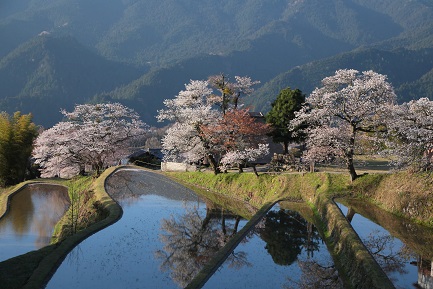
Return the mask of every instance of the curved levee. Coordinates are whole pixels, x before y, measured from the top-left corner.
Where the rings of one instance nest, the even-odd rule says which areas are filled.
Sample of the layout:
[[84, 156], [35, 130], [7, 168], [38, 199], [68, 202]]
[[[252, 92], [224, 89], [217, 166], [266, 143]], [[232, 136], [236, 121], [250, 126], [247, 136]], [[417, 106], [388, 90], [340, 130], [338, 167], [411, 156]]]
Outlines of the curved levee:
[[114, 167], [106, 170], [95, 182], [93, 187], [96, 198], [100, 203], [102, 209], [108, 213], [106, 218], [71, 236], [56, 245], [56, 248], [42, 260], [27, 282], [27, 284], [22, 288], [31, 289], [37, 289], [43, 287], [55, 271], [58, 266], [72, 249], [86, 238], [114, 223], [122, 217], [122, 208], [109, 196], [105, 190], [105, 182], [108, 177], [121, 167]]

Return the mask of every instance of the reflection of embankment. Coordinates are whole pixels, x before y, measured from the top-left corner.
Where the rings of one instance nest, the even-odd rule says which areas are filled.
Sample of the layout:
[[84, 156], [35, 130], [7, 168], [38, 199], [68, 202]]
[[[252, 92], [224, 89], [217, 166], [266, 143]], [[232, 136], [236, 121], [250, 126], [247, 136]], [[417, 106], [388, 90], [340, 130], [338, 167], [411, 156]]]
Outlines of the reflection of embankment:
[[[372, 225], [376, 227], [373, 223], [376, 223], [380, 229], [375, 229], [367, 236], [363, 236], [363, 242], [392, 281], [398, 284], [409, 278], [414, 282], [417, 280], [417, 288], [433, 288], [433, 281], [431, 267], [431, 252], [433, 236], [433, 230], [429, 228], [416, 224], [391, 214], [371, 204], [366, 203], [362, 201], [349, 199], [338, 199], [338, 202], [343, 204], [348, 207], [346, 216], [350, 222], [358, 214], [366, 218]], [[418, 270], [417, 276], [415, 276], [411, 266], [417, 266]], [[401, 244], [396, 239], [401, 240]]]
[[[320, 246], [323, 242], [315, 224], [313, 212], [307, 204], [296, 202], [286, 202], [284, 201], [279, 203], [281, 208], [277, 213], [270, 211], [266, 217], [266, 222], [270, 216], [286, 214], [288, 222], [280, 222], [280, 224], [285, 223], [286, 230], [291, 233], [292, 237], [287, 240], [283, 240], [282, 246], [295, 248], [298, 243], [298, 254], [295, 258], [298, 267], [300, 271], [300, 276], [298, 281], [291, 277], [286, 278], [288, 282], [284, 285], [284, 289], [297, 288], [324, 289], [322, 288], [343, 289], [344, 287], [342, 281], [330, 255], [320, 252]], [[272, 232], [272, 225], [267, 230]], [[302, 251], [305, 252], [303, 257], [300, 255]], [[280, 251], [282, 252], [287, 251], [288, 249]]]
[[416, 253], [426, 259], [433, 260], [433, 229], [422, 226], [412, 222], [406, 219], [400, 218], [379, 208], [380, 207], [375, 206], [370, 203], [364, 201], [349, 199], [338, 199], [338, 201], [347, 206], [353, 208], [356, 212], [360, 214], [386, 229], [391, 235], [399, 239], [409, 247]]
[[[67, 188], [62, 186], [49, 184], [29, 184], [12, 196], [10, 203], [10, 209], [0, 220], [0, 233], [14, 239], [14, 247], [18, 248], [22, 241], [24, 247], [30, 250], [38, 249], [48, 245], [50, 243], [54, 227], [66, 211], [70, 203], [67, 193]], [[28, 242], [34, 242], [34, 248], [28, 248]]]

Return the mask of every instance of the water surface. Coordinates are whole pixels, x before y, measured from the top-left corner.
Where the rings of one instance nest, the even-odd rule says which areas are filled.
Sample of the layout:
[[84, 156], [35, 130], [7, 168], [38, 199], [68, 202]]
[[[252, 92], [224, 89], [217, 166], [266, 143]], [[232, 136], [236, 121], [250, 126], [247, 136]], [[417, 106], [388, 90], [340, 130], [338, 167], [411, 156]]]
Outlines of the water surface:
[[69, 205], [69, 198], [67, 194], [67, 188], [58, 185], [44, 184], [32, 184], [27, 186], [15, 194], [11, 199], [9, 211], [0, 220], [0, 262], [19, 255], [47, 246], [50, 242], [55, 225], [65, 213]]
[[123, 216], [119, 221], [85, 240], [69, 254], [48, 283], [47, 288], [178, 288], [186, 286], [205, 264], [245, 222], [239, 218], [203, 200], [190, 190], [160, 175], [140, 170], [120, 170], [107, 180], [106, 189], [123, 208]]
[[281, 208], [277, 203], [256, 227], [238, 246], [225, 262], [203, 287], [207, 289], [214, 288], [343, 288], [337, 272], [334, 266], [333, 261], [313, 224], [304, 219], [299, 212]]
[[409, 221], [386, 212], [375, 206], [364, 201], [352, 200], [339, 200], [337, 204], [351, 223], [352, 226], [382, 268], [397, 288], [433, 288], [433, 278], [431, 278], [431, 266], [432, 254], [433, 230], [416, 224]]

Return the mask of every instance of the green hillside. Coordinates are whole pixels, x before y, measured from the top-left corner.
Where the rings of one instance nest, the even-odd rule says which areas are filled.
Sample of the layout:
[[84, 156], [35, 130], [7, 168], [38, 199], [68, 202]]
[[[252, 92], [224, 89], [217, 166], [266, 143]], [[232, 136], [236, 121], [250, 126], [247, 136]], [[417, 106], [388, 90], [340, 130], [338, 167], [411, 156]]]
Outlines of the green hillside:
[[[54, 33], [71, 35], [85, 45], [96, 48], [104, 56], [113, 59], [138, 63], [151, 63], [156, 66], [165, 63], [193, 57], [199, 54], [226, 54], [247, 49], [252, 41], [270, 34], [288, 35], [285, 41], [301, 46], [308, 31], [314, 30], [328, 38], [353, 46], [366, 45], [405, 35], [411, 35], [433, 21], [433, 14], [426, 1], [386, 0], [382, 1], [362, 0], [343, 1], [333, 0], [324, 2], [320, 0], [287, 1], [273, 0], [225, 0], [216, 2], [211, 0], [196, 1], [154, 0], [113, 0], [108, 3], [103, 0], [42, 0], [20, 1], [4, 0], [6, 8], [0, 23], [0, 36], [8, 44], [0, 47], [0, 56], [12, 51], [18, 45], [45, 30]], [[292, 28], [296, 26], [295, 37]]]

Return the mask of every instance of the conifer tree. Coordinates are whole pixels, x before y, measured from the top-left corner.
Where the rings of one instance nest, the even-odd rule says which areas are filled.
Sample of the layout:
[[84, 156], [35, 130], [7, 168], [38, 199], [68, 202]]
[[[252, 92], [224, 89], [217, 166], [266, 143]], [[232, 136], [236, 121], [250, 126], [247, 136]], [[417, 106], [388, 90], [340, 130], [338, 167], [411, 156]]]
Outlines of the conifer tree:
[[271, 125], [272, 131], [270, 134], [272, 137], [274, 142], [284, 144], [284, 153], [287, 154], [288, 152], [288, 144], [293, 141], [298, 141], [301, 139], [301, 135], [299, 134], [295, 137], [293, 130], [289, 129], [290, 122], [295, 118], [295, 112], [300, 110], [302, 105], [305, 101], [305, 95], [298, 89], [293, 90], [289, 87], [281, 90], [275, 101], [271, 104], [272, 108], [266, 116], [266, 121]]

